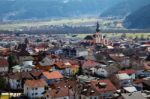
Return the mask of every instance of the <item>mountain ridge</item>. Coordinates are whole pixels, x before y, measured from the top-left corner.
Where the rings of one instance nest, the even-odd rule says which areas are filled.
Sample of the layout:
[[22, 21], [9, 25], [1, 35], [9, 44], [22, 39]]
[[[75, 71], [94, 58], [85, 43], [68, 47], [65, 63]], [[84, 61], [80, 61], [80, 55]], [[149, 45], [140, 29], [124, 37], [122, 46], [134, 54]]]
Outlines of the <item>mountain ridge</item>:
[[150, 21], [150, 12], [149, 14], [150, 8], [150, 4], [147, 5], [137, 10], [125, 18], [124, 22], [124, 26], [128, 29], [150, 29], [150, 23], [149, 25]]

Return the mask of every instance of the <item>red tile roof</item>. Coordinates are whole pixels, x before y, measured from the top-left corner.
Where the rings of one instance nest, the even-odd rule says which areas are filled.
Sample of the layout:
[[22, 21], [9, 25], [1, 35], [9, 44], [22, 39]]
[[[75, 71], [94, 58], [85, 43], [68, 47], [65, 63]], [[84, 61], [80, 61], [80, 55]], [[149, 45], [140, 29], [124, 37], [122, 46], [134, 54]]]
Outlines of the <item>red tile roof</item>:
[[100, 64], [94, 61], [88, 60], [83, 63], [83, 68], [91, 68], [96, 66]]
[[[92, 87], [96, 89], [98, 92], [103, 93], [110, 91], [116, 91], [116, 87], [112, 84], [110, 80], [104, 79], [106, 80], [100, 80], [96, 81], [96, 80], [91, 81], [91, 83]], [[98, 86], [98, 82], [99, 84], [102, 83], [106, 84], [106, 87], [104, 88], [99, 88]]]
[[25, 85], [32, 88], [44, 87], [48, 85], [47, 84], [43, 79], [38, 79], [40, 80], [26, 80]]
[[63, 75], [57, 71], [52, 71], [54, 72], [43, 72], [43, 75], [48, 79], [58, 79], [63, 78]]
[[132, 69], [128, 69], [130, 70], [123, 70], [118, 72], [119, 74], [124, 73], [130, 74], [134, 74], [136, 71]]
[[[58, 88], [47, 91], [46, 96], [48, 96], [54, 98], [63, 97], [71, 95], [71, 90], [70, 89], [66, 87], [61, 87], [63, 88], [60, 88], [56, 89]], [[72, 95], [73, 95], [73, 94], [72, 93]]]
[[53, 86], [53, 88], [52, 86], [50, 91], [46, 91], [48, 92], [45, 94], [53, 97], [62, 97], [71, 95], [73, 92], [74, 91], [76, 91], [80, 89], [76, 89], [77, 85], [77, 82], [75, 80], [67, 79], [66, 80], [62, 80], [58, 82], [56, 82]]
[[58, 61], [54, 63], [55, 66], [60, 69], [65, 69], [67, 66], [66, 67], [63, 61]]

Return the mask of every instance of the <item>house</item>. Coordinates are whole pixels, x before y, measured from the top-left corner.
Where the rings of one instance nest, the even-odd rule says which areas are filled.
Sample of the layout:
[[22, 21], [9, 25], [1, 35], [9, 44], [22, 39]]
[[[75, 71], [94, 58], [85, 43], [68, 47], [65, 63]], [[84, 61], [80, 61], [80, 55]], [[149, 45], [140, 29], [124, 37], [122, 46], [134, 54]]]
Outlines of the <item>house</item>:
[[27, 56], [19, 56], [19, 62], [21, 63], [25, 61], [32, 61], [33, 59], [33, 57], [29, 55], [25, 55]]
[[100, 66], [100, 63], [90, 60], [85, 60], [82, 65], [83, 70], [84, 69], [88, 69], [98, 66]]
[[76, 57], [78, 57], [85, 56], [83, 57], [88, 56], [88, 50], [87, 50], [84, 48], [76, 48]]
[[136, 77], [142, 79], [140, 78], [150, 77], [150, 72], [146, 70], [138, 70], [136, 73]]
[[111, 80], [105, 79], [103, 80], [92, 80], [92, 81], [87, 83], [83, 85], [81, 92], [81, 99], [108, 99], [113, 96], [113, 94], [116, 90], [115, 86], [109, 81]]
[[49, 84], [55, 83], [54, 82], [59, 80], [63, 78], [63, 76], [60, 72], [56, 71], [51, 71], [53, 72], [45, 72], [41, 73], [43, 74], [42, 78], [46, 81], [47, 81], [48, 85]]
[[130, 62], [129, 57], [127, 57], [122, 53], [117, 53], [113, 54], [109, 54], [109, 56], [110, 60], [114, 61], [118, 64], [123, 68], [130, 67]]
[[122, 98], [120, 99], [149, 99], [150, 98], [149, 94], [150, 92], [148, 91], [142, 91], [144, 92], [139, 91], [138, 92], [128, 93], [124, 93], [120, 94], [122, 95]]
[[148, 55], [145, 59], [143, 63], [144, 65], [144, 69], [147, 69], [145, 70], [150, 71], [150, 55]]
[[93, 71], [91, 72], [97, 76], [102, 77], [107, 77], [108, 76], [108, 72], [104, 69], [100, 67], [96, 68], [92, 68], [89, 70]]
[[46, 43], [41, 43], [37, 45], [36, 45], [34, 49], [36, 52], [45, 51], [47, 51], [49, 49], [49, 45]]
[[47, 52], [51, 54], [55, 54], [58, 55], [63, 54], [63, 50], [58, 48], [52, 48], [54, 49], [49, 49]]
[[48, 87], [47, 83], [42, 79], [38, 79], [40, 80], [26, 80], [24, 86], [24, 95], [30, 98], [40, 98], [44, 97], [44, 94]]
[[9, 65], [6, 59], [0, 59], [0, 73], [4, 72], [8, 72], [8, 67]]
[[107, 71], [108, 75], [105, 77], [110, 77], [111, 76], [119, 71], [119, 68], [115, 65], [110, 65], [102, 68], [106, 71]]
[[110, 65], [112, 66], [99, 67], [89, 69], [92, 70], [93, 74], [96, 74], [97, 76], [104, 77], [109, 77], [114, 74], [118, 72], [119, 70], [116, 66]]
[[15, 72], [13, 73], [18, 72], [24, 71], [20, 65], [17, 65], [12, 67], [12, 72]]
[[99, 92], [93, 88], [90, 84], [87, 84], [83, 86], [80, 93], [81, 94], [80, 99], [100, 99], [103, 97], [101, 97]]
[[23, 71], [27, 72], [32, 70], [35, 66], [33, 63], [33, 61], [23, 61], [21, 65], [21, 67], [22, 71]]
[[78, 64], [74, 63], [76, 64], [70, 62], [72, 61], [69, 60], [58, 60], [60, 61], [56, 61], [53, 66], [55, 66], [51, 69], [54, 70], [56, 70], [60, 72], [61, 74], [69, 76], [67, 75], [73, 75], [78, 72]]
[[115, 83], [116, 83], [118, 87], [127, 87], [131, 85], [132, 85], [133, 81], [133, 79], [126, 73], [122, 73], [120, 74], [116, 74], [116, 78], [115, 81], [116, 79]]
[[79, 75], [81, 76], [77, 76], [78, 81], [82, 83], [85, 82], [92, 82], [90, 81], [97, 79], [95, 77], [83, 75]]
[[32, 61], [27, 61], [19, 65], [13, 66], [12, 69], [13, 72], [27, 72], [32, 71], [32, 70], [34, 67], [34, 65], [32, 65]]
[[45, 98], [48, 99], [78, 99], [79, 98], [79, 94], [78, 94], [80, 89], [78, 83], [77, 85], [76, 81], [68, 79], [64, 80], [62, 80], [57, 82], [52, 85], [54, 86], [51, 86], [51, 89], [47, 91], [46, 90]]
[[40, 70], [34, 70], [33, 68], [33, 70], [29, 72], [31, 76], [35, 79], [40, 79], [42, 76], [42, 72], [44, 71]]
[[15, 90], [22, 89], [23, 89], [23, 85], [25, 80], [29, 79], [33, 79], [33, 78], [30, 74], [29, 72], [19, 72], [21, 73], [17, 72], [15, 73], [9, 73], [7, 78], [6, 76], [6, 80], [9, 84], [11, 89]]
[[78, 61], [74, 60], [68, 60], [68, 61], [71, 65], [70, 70], [71, 68], [71, 75], [76, 75], [74, 74], [78, 73], [79, 68], [79, 64]]
[[54, 64], [56, 60], [57, 59], [54, 59], [48, 56], [47, 55], [44, 59], [39, 62], [36, 66], [37, 69], [45, 70], [49, 71], [53, 66], [51, 65], [55, 65]]
[[135, 75], [136, 71], [132, 69], [127, 69], [129, 70], [123, 70], [118, 72], [119, 74], [124, 73], [128, 74], [132, 79], [135, 79]]
[[80, 47], [81, 48], [77, 47], [75, 48], [67, 47], [69, 48], [65, 48], [63, 49], [63, 53], [65, 56], [74, 57], [78, 57], [85, 56], [83, 57], [88, 56], [88, 50]]
[[150, 77], [145, 78], [143, 80], [143, 84], [142, 82], [143, 86], [143, 90], [150, 90]]
[[103, 99], [107, 99], [113, 96], [113, 94], [116, 90], [116, 88], [112, 83], [110, 80], [106, 79], [102, 80], [95, 80], [91, 81], [91, 86], [98, 92], [99, 92], [101, 97], [103, 97]]

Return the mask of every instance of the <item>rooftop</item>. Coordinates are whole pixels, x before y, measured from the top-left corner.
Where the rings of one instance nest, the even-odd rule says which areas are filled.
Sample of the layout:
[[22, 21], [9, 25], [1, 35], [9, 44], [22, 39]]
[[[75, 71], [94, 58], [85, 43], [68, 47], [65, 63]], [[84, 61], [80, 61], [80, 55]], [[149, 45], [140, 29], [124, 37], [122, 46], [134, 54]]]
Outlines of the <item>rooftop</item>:
[[120, 80], [131, 79], [131, 77], [126, 73], [122, 73], [120, 74], [116, 74], [116, 77]]
[[38, 79], [40, 80], [26, 80], [25, 85], [32, 88], [43, 87], [47, 86], [47, 83], [42, 79]]
[[63, 76], [60, 72], [56, 71], [52, 71], [54, 72], [43, 72], [43, 75], [48, 79], [58, 79], [63, 78]]

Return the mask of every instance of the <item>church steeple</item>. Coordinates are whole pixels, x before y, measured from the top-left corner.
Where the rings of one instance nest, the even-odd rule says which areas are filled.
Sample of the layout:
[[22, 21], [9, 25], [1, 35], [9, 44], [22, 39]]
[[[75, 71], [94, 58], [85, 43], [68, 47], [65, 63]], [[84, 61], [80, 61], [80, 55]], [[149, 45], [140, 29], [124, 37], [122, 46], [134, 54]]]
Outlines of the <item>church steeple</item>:
[[96, 31], [97, 33], [100, 32], [100, 26], [98, 21], [97, 23], [96, 26], [97, 24]]

